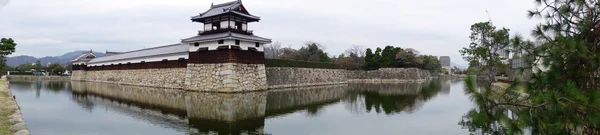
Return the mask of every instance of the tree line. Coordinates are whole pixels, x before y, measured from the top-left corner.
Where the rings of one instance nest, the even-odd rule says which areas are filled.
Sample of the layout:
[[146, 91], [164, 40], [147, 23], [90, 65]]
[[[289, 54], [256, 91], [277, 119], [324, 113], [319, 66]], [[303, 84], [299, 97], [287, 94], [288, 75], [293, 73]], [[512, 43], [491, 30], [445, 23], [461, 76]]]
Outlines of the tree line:
[[37, 63], [27, 63], [16, 66], [9, 66], [7, 67], [7, 71], [27, 72], [30, 72], [34, 70], [36, 71], [40, 71], [44, 70], [52, 75], [59, 75], [63, 73], [67, 70], [67, 67], [65, 67], [59, 64], [54, 64], [42, 65], [38, 59], [36, 62]]
[[365, 48], [362, 46], [354, 45], [347, 49], [342, 53], [336, 56], [334, 55], [330, 56], [328, 53], [324, 51], [324, 46], [316, 42], [307, 42], [304, 46], [299, 49], [295, 49], [290, 47], [282, 47], [282, 42], [275, 42], [264, 47], [265, 58], [275, 59], [298, 60], [302, 61], [325, 62], [339, 64], [341, 68], [351, 70], [375, 70], [381, 68], [419, 68], [427, 70], [440, 71], [441, 65], [437, 57], [430, 55], [422, 55], [416, 50], [409, 48], [403, 48], [386, 45], [382, 50], [379, 46], [374, 53], [371, 48]]

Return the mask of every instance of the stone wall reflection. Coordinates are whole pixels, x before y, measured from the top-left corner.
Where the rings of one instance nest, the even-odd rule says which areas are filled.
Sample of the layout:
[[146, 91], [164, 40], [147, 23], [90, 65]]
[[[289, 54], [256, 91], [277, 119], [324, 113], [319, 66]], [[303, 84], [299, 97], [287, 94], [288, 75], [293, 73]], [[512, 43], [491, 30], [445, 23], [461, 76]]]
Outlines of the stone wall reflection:
[[[69, 86], [72, 90], [72, 100], [83, 108], [89, 111], [109, 110], [151, 123], [174, 129], [178, 131], [184, 131], [190, 134], [264, 134], [265, 119], [281, 116], [302, 111], [306, 111], [308, 115], [318, 115], [321, 109], [332, 104], [343, 102], [349, 110], [359, 113], [366, 113], [373, 112], [391, 114], [406, 112], [410, 113], [420, 108], [425, 102], [439, 94], [441, 85], [439, 81], [430, 81], [423, 83], [368, 84], [352, 84], [337, 86], [326, 86], [284, 89], [262, 92], [238, 93], [234, 94], [197, 92], [192, 92], [170, 89], [112, 84], [89, 82], [72, 82]], [[62, 87], [62, 84], [47, 84], [48, 87]]]
[[347, 86], [343, 85], [338, 86], [321, 86], [315, 87], [297, 88], [293, 88], [277, 90], [269, 92], [267, 98], [267, 104], [266, 115], [269, 117], [273, 117], [290, 113], [296, 112], [300, 110], [306, 110], [310, 114], [316, 114], [319, 108], [325, 105], [335, 103], [339, 101], [346, 95]]
[[234, 134], [243, 133], [262, 134], [262, 130], [264, 125], [266, 101], [267, 92], [257, 92], [241, 94], [233, 94], [211, 93], [188, 92], [179, 90], [159, 88], [89, 82], [72, 82], [72, 100], [83, 108], [89, 111], [100, 110], [106, 110], [119, 113], [151, 123], [174, 129], [178, 131], [184, 130], [190, 134], [209, 134], [213, 133], [226, 134]]

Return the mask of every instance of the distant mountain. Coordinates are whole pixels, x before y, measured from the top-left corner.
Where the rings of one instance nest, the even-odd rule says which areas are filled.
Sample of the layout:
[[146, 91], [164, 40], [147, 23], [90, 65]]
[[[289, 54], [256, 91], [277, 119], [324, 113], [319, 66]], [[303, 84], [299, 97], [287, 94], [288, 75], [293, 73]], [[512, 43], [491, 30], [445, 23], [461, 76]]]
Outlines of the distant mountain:
[[451, 66], [456, 67], [460, 69], [466, 69], [469, 68], [462, 65], [457, 64], [453, 62], [451, 62]]
[[[64, 54], [60, 56], [48, 56], [40, 58], [36, 58], [32, 56], [22, 55], [23, 56], [8, 57], [7, 60], [7, 65], [11, 66], [15, 66], [28, 63], [34, 63], [38, 61], [36, 60], [40, 60], [40, 62], [43, 66], [49, 63], [55, 64], [54, 63], [62, 64], [60, 65], [66, 66], [69, 62], [87, 51], [79, 50], [80, 51], [75, 51]], [[93, 52], [99, 57], [103, 56], [106, 54], [99, 52]]]

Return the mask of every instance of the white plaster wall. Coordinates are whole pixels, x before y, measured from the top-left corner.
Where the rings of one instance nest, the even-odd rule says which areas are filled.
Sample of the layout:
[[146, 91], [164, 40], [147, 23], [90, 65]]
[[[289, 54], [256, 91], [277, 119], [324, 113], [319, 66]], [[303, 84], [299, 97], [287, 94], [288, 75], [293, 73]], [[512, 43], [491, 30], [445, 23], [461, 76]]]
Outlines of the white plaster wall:
[[162, 55], [146, 57], [132, 59], [120, 60], [104, 62], [96, 63], [89, 63], [88, 67], [93, 66], [97, 66], [108, 65], [112, 64], [117, 65], [120, 63], [123, 64], [127, 64], [128, 62], [133, 63], [141, 63], [141, 61], [150, 62], [162, 61], [163, 59], [172, 60], [178, 60], [179, 58], [183, 58], [188, 59], [189, 53], [187, 52], [183, 52], [185, 53], [170, 54], [166, 55]]
[[86, 64], [86, 62], [75, 62], [77, 63], [72, 63], [72, 65], [77, 65]]
[[194, 46], [194, 43], [192, 43], [191, 42], [189, 51], [192, 52], [194, 52], [198, 50], [199, 48], [204, 47], [209, 47], [209, 50], [216, 50], [218, 46], [222, 45], [226, 45], [224, 44], [218, 44], [218, 41], [211, 41], [209, 42], [200, 42], [198, 47]]
[[261, 42], [260, 45], [261, 46], [257, 47], [255, 46], [255, 42], [241, 41], [240, 44], [240, 48], [241, 46], [242, 50], [248, 50], [248, 47], [253, 47], [257, 49], [258, 51], [262, 52], [264, 51], [264, 47], [262, 46], [264, 46]]
[[242, 26], [242, 30], [246, 31], [248, 26], [246, 25], [248, 24], [243, 23]]
[[[199, 48], [204, 47], [209, 47], [209, 50], [216, 50], [218, 46], [227, 45], [235, 45], [235, 39], [225, 39], [224, 42], [224, 44], [218, 44], [218, 41], [203, 42], [199, 43], [199, 46], [197, 47], [193, 45], [195, 44], [190, 44], [190, 50], [188, 51], [194, 52], [198, 50]], [[264, 44], [261, 43], [261, 44], [258, 48], [256, 47], [255, 46], [255, 42], [253, 42], [245, 41], [241, 40], [239, 45], [242, 50], [248, 50], [248, 47], [254, 47], [258, 50], [258, 51], [263, 52], [264, 50]]]

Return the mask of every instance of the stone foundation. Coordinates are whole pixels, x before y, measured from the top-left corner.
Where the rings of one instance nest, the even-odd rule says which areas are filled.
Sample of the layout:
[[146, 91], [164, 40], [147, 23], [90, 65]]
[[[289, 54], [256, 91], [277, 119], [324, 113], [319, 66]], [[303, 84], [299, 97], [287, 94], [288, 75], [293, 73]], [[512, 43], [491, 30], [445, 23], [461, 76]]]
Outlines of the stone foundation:
[[185, 90], [201, 91], [224, 92], [239, 92], [267, 90], [267, 78], [264, 64], [251, 64], [229, 63], [218, 63], [216, 64], [188, 64], [185, 76]]
[[143, 69], [121, 70], [109, 70], [87, 71], [74, 71], [72, 75], [73, 80], [98, 82], [111, 83], [133, 85], [150, 86], [154, 87], [177, 88], [183, 88], [184, 81], [184, 77], [186, 72], [186, 68], [164, 68], [162, 69]]
[[270, 67], [266, 69], [267, 75], [267, 82], [269, 86], [269, 89], [296, 87], [313, 86], [324, 85], [343, 84], [347, 83], [347, 79], [346, 75], [347, 71], [342, 69], [325, 69], [303, 68], [275, 67]]
[[428, 71], [415, 68], [382, 68], [378, 70], [366, 71], [348, 71], [349, 73], [347, 74], [349, 82], [356, 83], [391, 83], [414, 82], [423, 82], [427, 80], [432, 78], [431, 74]]

